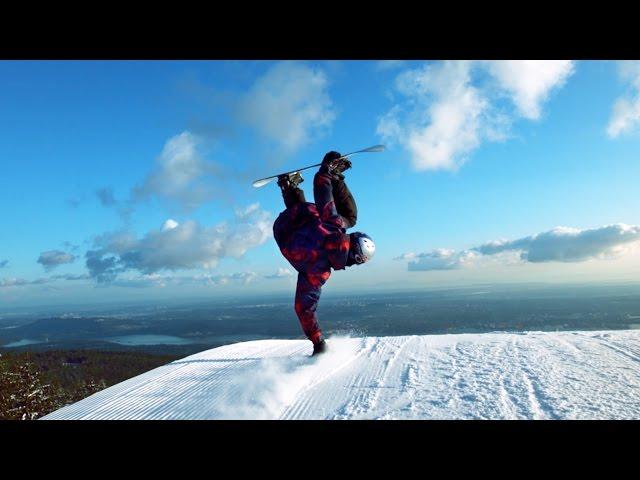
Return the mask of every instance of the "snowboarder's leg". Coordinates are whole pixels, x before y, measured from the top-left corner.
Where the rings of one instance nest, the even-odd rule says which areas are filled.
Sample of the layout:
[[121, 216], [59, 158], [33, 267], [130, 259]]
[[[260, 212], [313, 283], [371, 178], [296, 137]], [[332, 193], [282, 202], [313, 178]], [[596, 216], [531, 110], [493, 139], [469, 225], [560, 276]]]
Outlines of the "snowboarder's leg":
[[298, 273], [298, 279], [295, 300], [295, 311], [299, 319], [303, 331], [307, 337], [315, 344], [322, 342], [322, 334], [317, 321], [316, 310], [321, 292], [321, 285], [315, 285], [309, 282], [305, 273]]
[[294, 188], [283, 192], [283, 197], [285, 204], [286, 208], [290, 208], [295, 205], [299, 203], [305, 203], [306, 201], [304, 193], [300, 188]]
[[[331, 193], [335, 206], [336, 211], [343, 221], [345, 229], [355, 226], [357, 219], [357, 207], [354, 199], [348, 187], [344, 181], [345, 177], [343, 172], [351, 167], [351, 162], [347, 159], [342, 159], [340, 152], [331, 151], [326, 154], [320, 167], [318, 173], [329, 178], [331, 182]], [[323, 201], [323, 198], [315, 198], [316, 205], [323, 205], [328, 202]], [[314, 194], [318, 194], [323, 197], [327, 197], [321, 191], [314, 188]]]
[[350, 228], [356, 225], [357, 219], [357, 205], [348, 187], [344, 181], [344, 176], [340, 174], [336, 174], [332, 180], [334, 197], [337, 212], [342, 216], [345, 221], [346, 227], [344, 228]]
[[297, 186], [304, 181], [304, 180], [299, 172], [294, 172], [294, 173], [278, 177], [278, 185], [280, 186], [286, 208], [290, 208], [298, 203], [306, 203], [304, 192]]

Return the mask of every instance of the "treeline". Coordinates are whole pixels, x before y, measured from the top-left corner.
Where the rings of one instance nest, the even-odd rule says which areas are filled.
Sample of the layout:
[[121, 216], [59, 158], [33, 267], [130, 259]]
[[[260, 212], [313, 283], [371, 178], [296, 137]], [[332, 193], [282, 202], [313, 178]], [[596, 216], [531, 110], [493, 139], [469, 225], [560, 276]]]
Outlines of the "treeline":
[[139, 352], [111, 352], [88, 350], [55, 350], [39, 352], [0, 352], [0, 420], [15, 419], [27, 420], [36, 419], [62, 407], [80, 400], [110, 386], [175, 360], [180, 357], [168, 355], [155, 355]]

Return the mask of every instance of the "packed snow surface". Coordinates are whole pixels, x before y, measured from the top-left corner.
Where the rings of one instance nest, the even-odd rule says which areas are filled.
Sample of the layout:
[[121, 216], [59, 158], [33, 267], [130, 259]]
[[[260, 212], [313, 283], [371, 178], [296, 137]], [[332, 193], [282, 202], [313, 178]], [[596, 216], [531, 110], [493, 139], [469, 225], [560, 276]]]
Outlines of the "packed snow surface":
[[311, 343], [305, 340], [263, 340], [233, 344], [205, 351], [168, 364], [113, 386], [48, 415], [46, 419], [620, 419], [640, 418], [640, 330], [620, 331], [499, 333], [329, 339], [330, 352], [318, 357], [310, 357]]

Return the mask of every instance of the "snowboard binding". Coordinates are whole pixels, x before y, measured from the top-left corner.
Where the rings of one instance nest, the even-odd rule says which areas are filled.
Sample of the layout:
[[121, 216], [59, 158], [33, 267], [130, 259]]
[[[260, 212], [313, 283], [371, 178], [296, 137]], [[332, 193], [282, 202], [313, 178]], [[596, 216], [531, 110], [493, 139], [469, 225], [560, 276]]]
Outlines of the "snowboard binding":
[[278, 176], [278, 180], [277, 183], [283, 192], [287, 190], [293, 189], [297, 188], [299, 184], [303, 182], [304, 180], [302, 176], [299, 171], [298, 171]]
[[327, 167], [330, 174], [339, 174], [352, 167], [351, 161], [346, 158], [340, 158], [330, 162]]
[[322, 172], [323, 170], [331, 175], [338, 175], [348, 169], [352, 167], [351, 161], [336, 151], [330, 151], [324, 157], [320, 171]]

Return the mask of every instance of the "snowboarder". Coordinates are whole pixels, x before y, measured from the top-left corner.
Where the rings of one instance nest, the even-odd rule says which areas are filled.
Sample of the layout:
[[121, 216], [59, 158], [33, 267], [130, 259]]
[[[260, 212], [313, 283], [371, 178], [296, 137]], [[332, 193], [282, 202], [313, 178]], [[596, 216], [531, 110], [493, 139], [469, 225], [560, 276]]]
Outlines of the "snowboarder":
[[313, 356], [326, 351], [326, 343], [318, 324], [316, 311], [322, 287], [330, 277], [332, 269], [342, 270], [346, 267], [367, 262], [371, 259], [375, 251], [374, 241], [367, 235], [358, 231], [347, 235], [346, 229], [353, 227], [357, 220], [357, 207], [354, 199], [344, 180], [344, 171], [351, 167], [351, 162], [334, 151], [330, 151], [324, 157], [313, 183], [315, 204], [306, 202], [304, 192], [297, 186], [304, 181], [299, 171], [277, 177], [281, 189], [286, 209], [280, 213], [273, 226], [274, 237], [281, 252], [298, 273], [295, 301], [295, 311], [305, 334], [314, 344]]

